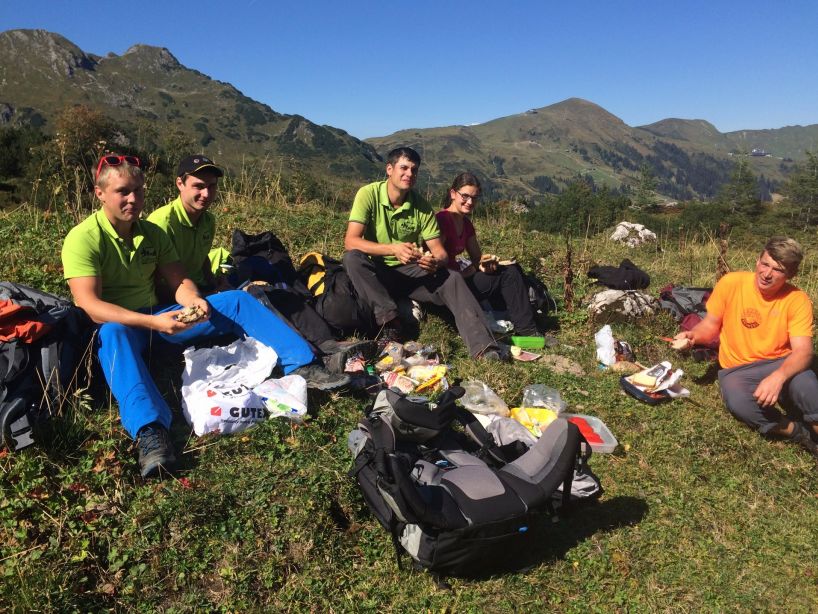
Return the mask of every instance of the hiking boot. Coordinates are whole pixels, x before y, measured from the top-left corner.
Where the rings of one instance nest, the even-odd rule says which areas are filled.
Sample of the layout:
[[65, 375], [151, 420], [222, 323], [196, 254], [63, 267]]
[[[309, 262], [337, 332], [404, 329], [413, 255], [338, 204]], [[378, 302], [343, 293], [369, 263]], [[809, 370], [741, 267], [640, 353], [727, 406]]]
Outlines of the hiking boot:
[[789, 440], [800, 445], [812, 454], [813, 456], [818, 457], [818, 444], [812, 438], [810, 430], [802, 424], [798, 422], [793, 422], [793, 431], [789, 436]]
[[340, 342], [336, 343], [335, 351], [328, 353], [323, 359], [324, 365], [330, 373], [344, 373], [347, 361], [354, 356], [359, 355], [366, 361], [372, 359], [377, 349], [377, 344], [373, 341], [358, 341], [356, 342]]
[[502, 358], [498, 350], [491, 349], [481, 354], [478, 358], [483, 361], [496, 362], [501, 362]]
[[158, 475], [161, 469], [170, 472], [176, 463], [176, 459], [168, 432], [164, 427], [156, 423], [152, 423], [141, 428], [137, 435], [138, 459], [140, 467], [141, 477], [146, 478]]
[[484, 361], [507, 362], [512, 362], [511, 346], [501, 343], [497, 343], [496, 345], [490, 346], [477, 356], [476, 359]]
[[306, 380], [307, 388], [325, 391], [335, 391], [340, 389], [349, 385], [350, 381], [350, 377], [344, 373], [330, 373], [325, 367], [315, 364], [308, 364], [297, 368], [290, 373], [292, 374], [299, 375]]

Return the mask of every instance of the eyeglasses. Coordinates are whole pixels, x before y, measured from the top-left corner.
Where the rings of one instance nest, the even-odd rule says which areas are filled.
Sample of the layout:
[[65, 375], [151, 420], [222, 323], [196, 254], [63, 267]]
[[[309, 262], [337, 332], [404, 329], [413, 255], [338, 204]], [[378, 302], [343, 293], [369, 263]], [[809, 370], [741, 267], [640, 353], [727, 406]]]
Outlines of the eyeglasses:
[[125, 162], [132, 166], [140, 168], [142, 167], [140, 159], [138, 157], [129, 155], [107, 155], [100, 158], [96, 172], [95, 179], [96, 181], [104, 165], [113, 166], [111, 167], [118, 166]]
[[471, 199], [472, 203], [477, 203], [480, 197], [479, 195], [475, 195], [465, 194], [461, 192], [456, 192], [460, 197], [464, 203], [469, 201]]

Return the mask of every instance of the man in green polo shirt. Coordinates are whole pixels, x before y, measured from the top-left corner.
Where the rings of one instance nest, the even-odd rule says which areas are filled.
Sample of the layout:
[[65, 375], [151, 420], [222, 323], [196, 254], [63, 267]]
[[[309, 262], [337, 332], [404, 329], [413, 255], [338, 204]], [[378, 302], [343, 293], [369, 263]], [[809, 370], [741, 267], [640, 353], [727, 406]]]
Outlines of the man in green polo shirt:
[[[178, 165], [176, 183], [180, 195], [175, 200], [153, 211], [147, 219], [167, 232], [190, 279], [194, 281], [200, 290], [207, 292], [232, 289], [230, 284], [224, 277], [214, 278], [210, 264], [209, 253], [213, 245], [216, 221], [210, 207], [217, 195], [219, 179], [223, 176], [223, 170], [209, 158], [201, 154], [184, 157]], [[360, 352], [366, 354], [372, 351], [374, 344], [367, 342], [338, 342], [326, 321], [318, 314], [300, 293], [286, 288], [271, 289], [266, 292], [261, 288], [251, 288], [251, 294], [269, 306], [311, 344], [314, 353], [321, 357], [328, 370], [337, 374], [343, 374], [348, 357]], [[165, 286], [158, 286], [160, 291], [168, 294]]]
[[[102, 207], [68, 232], [62, 250], [64, 274], [75, 302], [99, 327], [95, 339], [101, 368], [118, 404], [123, 427], [137, 442], [141, 474], [145, 477], [157, 474], [161, 468], [169, 469], [176, 461], [168, 433], [172, 417], [170, 408], [159, 392], [142, 355], [161, 341], [186, 346], [200, 339], [221, 335], [249, 336], [274, 349], [285, 374], [300, 374], [315, 387], [327, 389], [344, 384], [314, 363], [315, 357], [308, 344], [284, 322], [247, 293], [239, 291], [222, 292], [203, 299], [195, 284], [187, 275], [167, 234], [157, 226], [139, 218], [144, 206], [144, 177], [139, 159], [133, 156], [107, 155], [100, 159], [95, 178], [95, 193]], [[162, 308], [158, 303], [154, 282], [157, 273], [165, 279], [177, 303]], [[194, 322], [180, 317], [187, 308], [197, 307], [200, 316]]]
[[[364, 186], [357, 193], [350, 213], [345, 239], [344, 266], [360, 298], [372, 308], [377, 324], [381, 326], [385, 337], [402, 338], [405, 327], [401, 321], [395, 298], [406, 297], [447, 307], [454, 315], [458, 331], [464, 340], [472, 357], [497, 360], [501, 357], [498, 346], [485, 322], [480, 306], [460, 275], [450, 275], [446, 267], [447, 256], [431, 206], [414, 189], [421, 158], [412, 148], [402, 147], [390, 152], [387, 157], [386, 174], [388, 179]], [[420, 244], [425, 244], [429, 251], [424, 253]]]
[[174, 245], [181, 261], [191, 280], [201, 289], [214, 289], [217, 282], [212, 272], [208, 256], [214, 240], [216, 222], [213, 213], [209, 209], [217, 194], [219, 178], [223, 176], [223, 170], [206, 156], [200, 154], [186, 157], [180, 161], [177, 170], [176, 185], [179, 191], [179, 196], [168, 204], [153, 211], [147, 219], [166, 231]]

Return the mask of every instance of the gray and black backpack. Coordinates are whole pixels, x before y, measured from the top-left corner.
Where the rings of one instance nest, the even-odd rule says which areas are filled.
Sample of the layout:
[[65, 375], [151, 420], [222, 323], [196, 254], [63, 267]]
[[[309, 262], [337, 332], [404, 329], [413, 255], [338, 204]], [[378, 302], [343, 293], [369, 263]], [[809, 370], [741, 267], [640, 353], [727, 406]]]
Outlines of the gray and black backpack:
[[0, 281], [0, 448], [4, 445], [17, 451], [33, 444], [30, 418], [44, 416], [62, 402], [68, 389], [76, 387], [78, 370], [82, 357], [88, 351], [93, 327], [84, 312], [65, 299], [24, 285]]
[[[465, 391], [456, 385], [434, 402], [418, 397], [407, 397], [391, 389], [380, 391], [364, 420], [349, 435], [349, 446], [354, 458], [352, 472], [369, 508], [392, 537], [399, 568], [403, 550], [411, 556], [417, 566], [443, 576], [480, 576], [521, 569], [533, 563], [530, 555], [538, 549], [555, 517], [555, 508], [569, 505], [575, 498], [595, 499], [603, 493], [599, 481], [587, 467], [590, 449], [576, 426], [558, 417], [531, 447], [518, 439], [499, 446], [473, 414], [455, 403]], [[577, 475], [577, 488], [571, 488]]]

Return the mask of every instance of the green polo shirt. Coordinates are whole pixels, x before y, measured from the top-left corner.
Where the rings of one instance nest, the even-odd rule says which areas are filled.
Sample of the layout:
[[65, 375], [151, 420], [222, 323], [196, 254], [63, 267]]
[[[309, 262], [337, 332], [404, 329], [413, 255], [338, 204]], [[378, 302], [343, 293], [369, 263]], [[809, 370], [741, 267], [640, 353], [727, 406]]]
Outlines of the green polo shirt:
[[[386, 180], [362, 186], [357, 193], [348, 220], [366, 225], [364, 236], [366, 240], [383, 244], [408, 242], [420, 245], [421, 240], [425, 241], [439, 237], [440, 233], [434, 213], [428, 202], [412, 189], [402, 206], [396, 209], [389, 201]], [[401, 263], [393, 256], [383, 256], [383, 263], [389, 266], [396, 266]]]
[[194, 226], [190, 220], [189, 216], [182, 203], [181, 198], [177, 197], [174, 201], [153, 211], [147, 219], [161, 228], [167, 233], [173, 243], [183, 265], [189, 277], [199, 286], [205, 285], [205, 279], [202, 268], [213, 243], [215, 232], [215, 217], [209, 211], [205, 211]]
[[131, 310], [150, 307], [157, 304], [154, 282], [154, 274], [158, 266], [177, 261], [178, 257], [173, 245], [166, 233], [156, 225], [144, 220], [137, 221], [133, 228], [133, 248], [129, 248], [126, 243], [116, 232], [101, 209], [70, 230], [63, 243], [62, 258], [65, 279], [80, 277], [101, 277], [101, 299]]

